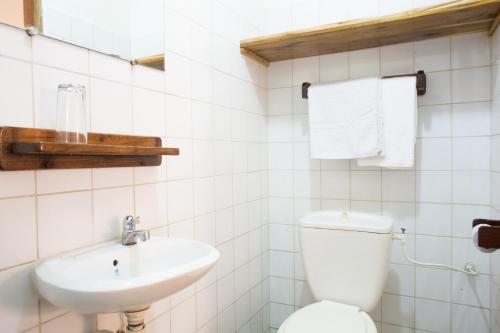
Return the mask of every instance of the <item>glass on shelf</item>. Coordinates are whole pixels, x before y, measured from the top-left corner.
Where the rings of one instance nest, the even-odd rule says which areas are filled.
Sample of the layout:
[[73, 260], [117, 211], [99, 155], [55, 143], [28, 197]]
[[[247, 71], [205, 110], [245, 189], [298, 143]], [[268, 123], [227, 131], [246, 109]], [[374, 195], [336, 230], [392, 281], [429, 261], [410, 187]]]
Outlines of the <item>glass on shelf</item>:
[[87, 125], [86, 102], [86, 93], [85, 86], [72, 84], [61, 84], [58, 86], [57, 101], [56, 138], [56, 142], [71, 143], [79, 143], [83, 144], [87, 143]]

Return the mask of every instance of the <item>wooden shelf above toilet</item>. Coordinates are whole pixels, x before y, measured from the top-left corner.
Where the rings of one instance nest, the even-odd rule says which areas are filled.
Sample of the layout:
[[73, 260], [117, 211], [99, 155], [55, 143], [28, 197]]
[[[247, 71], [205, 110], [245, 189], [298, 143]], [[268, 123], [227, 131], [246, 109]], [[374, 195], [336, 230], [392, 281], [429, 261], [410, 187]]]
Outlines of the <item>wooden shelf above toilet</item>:
[[316, 27], [271, 35], [243, 40], [240, 44], [242, 53], [265, 65], [275, 61], [342, 52], [427, 39], [461, 33], [479, 31], [487, 31], [491, 36], [500, 22], [500, 0], [458, 0], [445, 3], [386, 16], [355, 20], [324, 25]]

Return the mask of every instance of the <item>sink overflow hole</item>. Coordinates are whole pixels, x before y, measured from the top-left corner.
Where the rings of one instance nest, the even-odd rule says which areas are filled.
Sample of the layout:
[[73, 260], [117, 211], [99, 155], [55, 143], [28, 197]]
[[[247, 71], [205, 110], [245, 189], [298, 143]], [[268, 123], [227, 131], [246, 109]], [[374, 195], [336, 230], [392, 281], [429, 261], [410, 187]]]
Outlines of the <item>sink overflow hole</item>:
[[118, 260], [114, 259], [113, 261], [113, 265], [115, 268], [118, 264]]

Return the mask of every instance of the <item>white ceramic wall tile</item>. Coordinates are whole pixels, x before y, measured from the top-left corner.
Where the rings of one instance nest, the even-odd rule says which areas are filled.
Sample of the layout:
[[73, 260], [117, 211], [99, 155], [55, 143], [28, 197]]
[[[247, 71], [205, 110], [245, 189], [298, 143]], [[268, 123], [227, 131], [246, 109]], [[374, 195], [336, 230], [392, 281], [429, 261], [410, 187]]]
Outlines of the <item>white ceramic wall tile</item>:
[[439, 38], [415, 42], [415, 70], [424, 70], [428, 72], [435, 71], [448, 70], [451, 68], [450, 55], [451, 46], [449, 37], [442, 37], [444, 38]]
[[490, 174], [486, 171], [455, 171], [453, 174], [453, 203], [478, 204], [489, 204], [490, 200]]
[[395, 295], [385, 294], [382, 297], [382, 322], [388, 323], [410, 327], [413, 327], [414, 323], [414, 299], [410, 297], [399, 296]]
[[319, 171], [295, 171], [294, 176], [294, 197], [311, 198], [320, 198], [320, 188], [321, 184]]
[[320, 78], [320, 82], [326, 82], [333, 81], [344, 80], [348, 79], [349, 75], [349, 55], [346, 51], [342, 53], [339, 53], [320, 56], [319, 59], [320, 73], [319, 71]]
[[268, 119], [268, 138], [269, 142], [287, 142], [292, 141], [293, 129], [293, 120], [291, 116], [269, 116]]
[[91, 173], [90, 169], [63, 169], [61, 170], [40, 170], [36, 171], [37, 194], [44, 194], [58, 192], [62, 192], [91, 189]]
[[125, 187], [121, 188], [117, 188], [98, 190], [93, 192], [93, 217], [94, 241], [100, 242], [119, 238], [122, 230], [122, 221], [125, 215], [134, 215], [134, 192], [132, 187]]
[[483, 102], [481, 103], [473, 103], [455, 104], [452, 106], [453, 114], [453, 120], [452, 125], [454, 136], [473, 136], [490, 135], [490, 118], [491, 106], [489, 102]]
[[350, 195], [350, 173], [347, 171], [321, 171], [321, 195], [323, 198], [334, 199], [349, 199]]
[[490, 277], [486, 275], [481, 275], [471, 279], [467, 276], [454, 271], [452, 274], [452, 302], [454, 303], [485, 308], [490, 308]]
[[91, 119], [91, 125], [92, 131], [97, 132], [127, 134], [133, 134], [132, 115], [132, 91], [131, 87], [126, 85], [98, 79], [91, 79], [90, 84], [91, 103], [90, 107]]
[[35, 36], [32, 38], [33, 56], [33, 60], [35, 63], [72, 71], [84, 74], [88, 74], [89, 64], [89, 53], [87, 49], [69, 44], [50, 38], [42, 36]]
[[491, 95], [490, 90], [490, 67], [477, 67], [479, 68], [461, 69], [452, 71], [452, 94], [454, 103], [469, 102], [481, 102], [490, 100]]
[[349, 78], [353, 79], [365, 77], [376, 76], [380, 75], [380, 51], [377, 47], [372, 49], [353, 51], [349, 52]]
[[419, 234], [441, 236], [451, 236], [452, 210], [452, 206], [445, 204], [439, 204], [421, 203], [417, 204], [416, 215], [416, 232]]
[[83, 332], [88, 331], [94, 328], [95, 324], [95, 315], [85, 315], [71, 312], [41, 325], [41, 332], [47, 333], [45, 332], [63, 333], [67, 327], [71, 327], [75, 332]]
[[270, 265], [270, 272], [271, 276], [286, 278], [294, 278], [294, 254], [289, 252], [275, 251], [270, 251], [270, 257], [269, 255]]
[[431, 331], [440, 332], [446, 333], [451, 331], [450, 325], [451, 313], [451, 303], [446, 303], [428, 300], [415, 299], [415, 328]]
[[270, 88], [288, 87], [292, 86], [292, 61], [289, 60], [276, 62], [271, 63], [268, 69], [267, 74], [267, 87]]
[[133, 88], [133, 111], [134, 133], [138, 135], [142, 135], [165, 136], [165, 130], [164, 99], [163, 95], [159, 93], [138, 88]]
[[292, 198], [279, 198], [269, 197], [269, 223], [286, 224], [293, 224], [294, 218], [294, 204]]
[[490, 57], [490, 40], [486, 33], [481, 32], [477, 33], [463, 34], [451, 37], [451, 52], [452, 68], [456, 69], [459, 68], [465, 68], [481, 66], [489, 66], [491, 62]]
[[451, 172], [445, 171], [417, 171], [416, 176], [416, 180], [417, 184], [416, 189], [416, 196], [417, 202], [451, 203], [452, 181], [452, 177]]
[[31, 38], [21, 29], [16, 28], [2, 23], [0, 26], [0, 39], [5, 42], [0, 48], [0, 54], [25, 60], [31, 60]]
[[168, 71], [170, 75], [166, 75], [165, 82], [165, 88], [166, 92], [172, 94], [184, 97], [191, 97], [191, 64], [189, 60], [172, 52], [165, 52], [165, 67]]
[[288, 225], [270, 224], [269, 229], [269, 233], [270, 237], [269, 244], [271, 250], [286, 251], [292, 251], [294, 247], [293, 243], [294, 241], [294, 230], [293, 226]]
[[416, 267], [416, 283], [415, 296], [420, 298], [436, 300], [446, 302], [451, 302], [451, 289], [442, 287], [449, 285], [451, 280], [451, 272], [446, 270], [437, 269], [421, 267]]
[[119, 186], [132, 185], [134, 180], [133, 168], [100, 168], [98, 169], [92, 169], [92, 187], [97, 188], [114, 187]]
[[13, 172], [0, 172], [0, 182], [2, 185], [0, 188], [0, 198], [26, 195], [35, 194], [35, 171], [15, 171]]
[[195, 332], [196, 328], [196, 320], [184, 320], [187, 318], [194, 317], [196, 313], [196, 301], [195, 297], [192, 297], [175, 307], [171, 311], [171, 331], [175, 332], [179, 332], [186, 333]]
[[388, 293], [401, 295], [408, 296], [414, 296], [415, 284], [415, 267], [411, 266], [403, 265], [391, 264], [386, 284], [384, 291]]
[[316, 56], [312, 57], [297, 59], [292, 60], [292, 79], [293, 86], [301, 86], [303, 82], [317, 83], [319, 80], [319, 57]]
[[407, 233], [415, 233], [415, 203], [391, 202], [383, 202], [382, 211], [383, 209], [383, 215], [391, 217], [393, 220], [393, 231], [397, 232], [401, 231], [401, 227], [405, 229]]
[[149, 228], [167, 224], [167, 205], [165, 204], [167, 201], [167, 186], [163, 183], [158, 183], [156, 184], [151, 184], [136, 186], [135, 189], [135, 211], [136, 215], [141, 217], [142, 221], [142, 228]]
[[[74, 249], [92, 244], [92, 218], [91, 213], [92, 201], [92, 197], [89, 191], [71, 193], [41, 196], [37, 198], [38, 222], [38, 231], [39, 253], [39, 257], [46, 257], [60, 252]], [[57, 229], [57, 233], [53, 232]], [[77, 234], [74, 230], [78, 230]]]
[[[423, 138], [426, 137], [447, 137], [451, 135], [452, 122], [451, 117], [451, 109], [450, 105], [435, 105], [431, 106], [422, 106], [418, 108], [418, 136]], [[463, 104], [457, 104], [458, 106]]]
[[293, 144], [289, 143], [270, 143], [268, 146], [268, 164], [270, 170], [284, 170], [293, 168], [293, 161], [294, 155], [293, 148]]
[[489, 333], [489, 310], [485, 309], [478, 308], [459, 305], [454, 304], [452, 307], [452, 332], [463, 333], [470, 332], [485, 333]]
[[385, 201], [406, 201], [410, 202], [415, 201], [415, 172], [411, 171], [382, 171], [382, 199]]
[[452, 140], [448, 138], [423, 138], [417, 140], [416, 148], [416, 166], [417, 170], [452, 170]]
[[490, 166], [490, 137], [477, 137], [475, 138], [453, 138], [453, 170], [489, 170]]
[[3, 126], [33, 127], [33, 93], [31, 88], [32, 84], [32, 72], [31, 65], [28, 63], [7, 58], [0, 57], [0, 70], [2, 74], [0, 78], [0, 90], [4, 96], [9, 97], [0, 99], [0, 108], [5, 111], [0, 114], [0, 121]]
[[180, 221], [187, 219], [192, 217], [194, 208], [193, 205], [193, 182], [190, 180], [185, 180], [183, 181], [179, 181], [169, 182], [168, 187], [168, 219], [169, 223]]
[[268, 94], [268, 102], [267, 106], [269, 114], [276, 115], [283, 115], [292, 114], [292, 87], [284, 88], [269, 89]]
[[107, 79], [124, 83], [131, 83], [131, 67], [130, 62], [123, 59], [114, 58], [104, 54], [97, 52], [89, 51], [89, 74], [92, 76], [104, 79]]
[[351, 173], [351, 198], [357, 200], [381, 200], [381, 172], [375, 171], [356, 171]]
[[36, 214], [36, 205], [35, 198], [21, 198], [0, 200], [0, 210], [2, 213], [1, 229], [8, 235], [0, 246], [0, 250], [5, 254], [0, 260], [0, 269], [3, 269], [32, 261], [37, 258], [37, 237]]
[[432, 236], [416, 235], [416, 259], [420, 261], [429, 262], [436, 262], [446, 264], [451, 264], [451, 238], [448, 238]]
[[394, 45], [381, 47], [380, 51], [381, 63], [381, 75], [394, 75], [404, 73], [409, 73], [413, 71], [414, 65], [414, 60], [413, 55], [414, 51], [414, 47], [413, 43], [405, 43]]

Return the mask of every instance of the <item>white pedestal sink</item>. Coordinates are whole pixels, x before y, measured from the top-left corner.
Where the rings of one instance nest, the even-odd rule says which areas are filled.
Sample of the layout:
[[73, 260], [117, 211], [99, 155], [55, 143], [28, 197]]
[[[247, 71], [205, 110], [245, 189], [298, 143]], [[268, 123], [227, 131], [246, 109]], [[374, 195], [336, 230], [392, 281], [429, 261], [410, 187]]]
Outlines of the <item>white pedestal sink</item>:
[[34, 281], [41, 295], [51, 303], [59, 307], [83, 313], [97, 313], [116, 312], [137, 313], [147, 308], [150, 304], [166, 297], [186, 287], [199, 279], [211, 269], [219, 258], [219, 253], [213, 246], [193, 240], [169, 238], [151, 238], [150, 240], [133, 245], [112, 244], [81, 253], [61, 255], [41, 261], [34, 269]]

